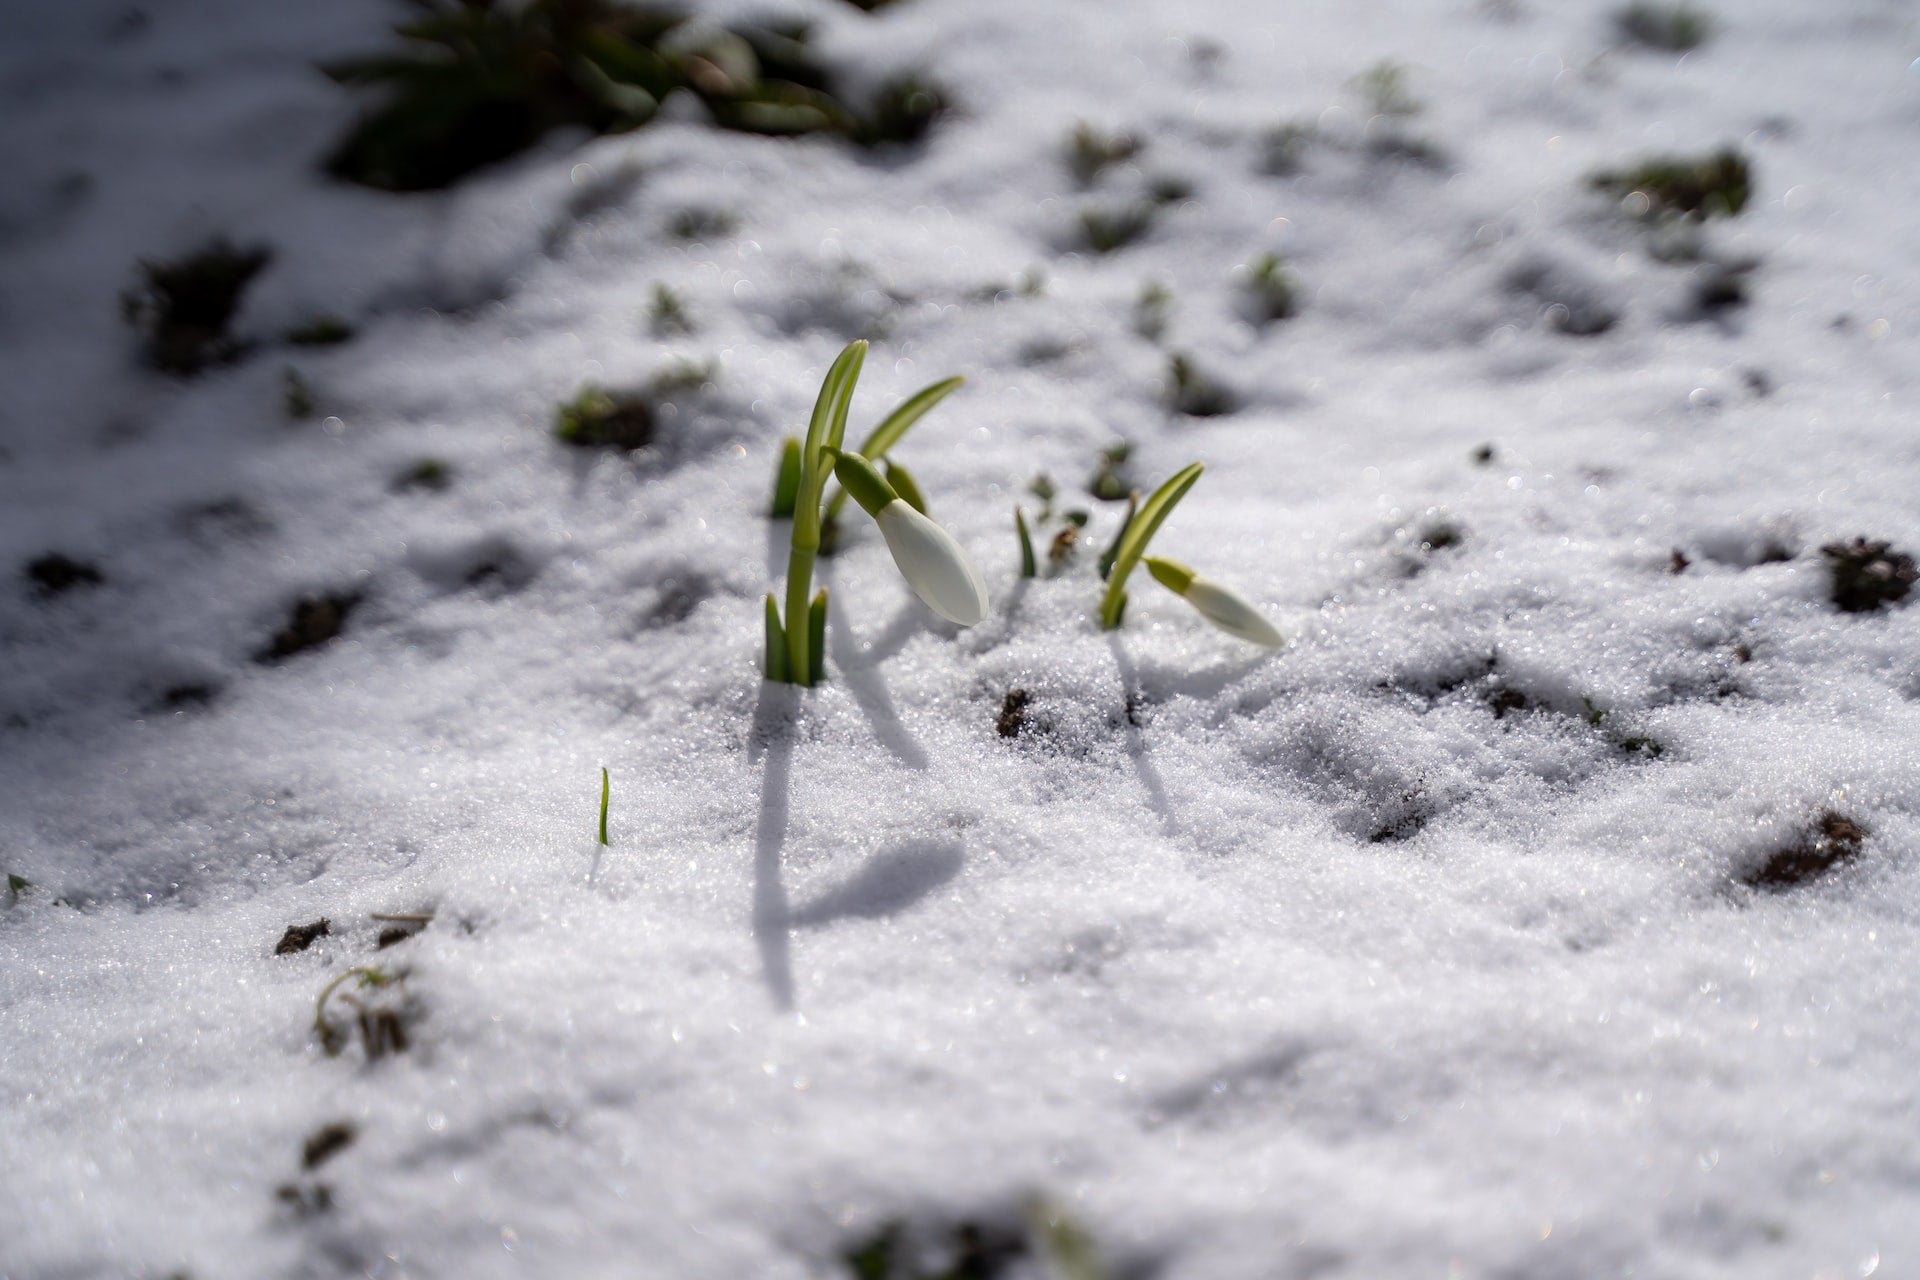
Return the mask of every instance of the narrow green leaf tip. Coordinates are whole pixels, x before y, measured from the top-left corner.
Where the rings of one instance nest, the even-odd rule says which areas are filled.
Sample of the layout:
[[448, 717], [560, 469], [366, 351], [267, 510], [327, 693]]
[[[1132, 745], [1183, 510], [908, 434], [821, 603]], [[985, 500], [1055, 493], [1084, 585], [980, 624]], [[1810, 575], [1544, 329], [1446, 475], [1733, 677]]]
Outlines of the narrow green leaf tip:
[[767, 680], [777, 683], [786, 683], [788, 679], [788, 649], [785, 631], [781, 623], [776, 597], [770, 591], [765, 598], [765, 632], [766, 650], [764, 675]]
[[1016, 504], [1015, 511], [1015, 525], [1021, 551], [1021, 568], [1020, 577], [1025, 578], [1034, 578], [1037, 574], [1037, 564], [1029, 529], [1025, 520], [1022, 508]]
[[610, 797], [610, 777], [608, 769], [604, 766], [600, 769], [602, 782], [599, 811], [598, 843], [604, 846], [609, 845], [608, 828], [608, 816]]
[[1120, 625], [1125, 597], [1125, 582], [1153, 536], [1172, 510], [1192, 487], [1204, 470], [1204, 464], [1196, 462], [1176, 473], [1160, 486], [1143, 504], [1121, 538], [1101, 606], [1101, 622], [1103, 629], [1112, 630]]
[[808, 624], [810, 644], [810, 683], [819, 684], [824, 678], [825, 643], [828, 603], [828, 590], [822, 587], [814, 597], [809, 609]]

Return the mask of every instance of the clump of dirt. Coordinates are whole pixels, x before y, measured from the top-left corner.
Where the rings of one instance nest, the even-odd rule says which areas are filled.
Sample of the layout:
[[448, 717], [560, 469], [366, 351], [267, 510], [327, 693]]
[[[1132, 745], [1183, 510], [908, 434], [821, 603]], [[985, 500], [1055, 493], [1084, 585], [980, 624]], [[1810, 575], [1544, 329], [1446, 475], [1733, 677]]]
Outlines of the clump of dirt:
[[140, 284], [122, 295], [122, 314], [144, 336], [146, 363], [160, 371], [188, 376], [238, 356], [244, 348], [229, 335], [228, 328], [248, 284], [270, 261], [273, 253], [263, 246], [240, 249], [219, 238], [194, 253], [170, 262], [139, 261]]
[[996, 731], [1002, 738], [1015, 738], [1027, 725], [1027, 709], [1032, 697], [1025, 689], [1016, 687], [1008, 690], [996, 719]]
[[305, 925], [289, 925], [275, 948], [275, 955], [285, 955], [304, 952], [318, 939], [331, 934], [330, 920], [324, 917]]
[[1843, 612], [1868, 612], [1899, 602], [1907, 596], [1920, 573], [1913, 557], [1893, 550], [1887, 541], [1870, 541], [1856, 536], [1850, 543], [1831, 543], [1820, 548], [1832, 574], [1830, 597], [1835, 606]]
[[350, 614], [360, 601], [358, 594], [330, 594], [299, 598], [292, 607], [287, 624], [276, 632], [269, 646], [256, 657], [262, 663], [275, 663], [326, 644], [340, 635]]
[[100, 585], [104, 580], [103, 573], [94, 566], [57, 552], [50, 552], [34, 559], [25, 566], [25, 574], [39, 597], [50, 598], [75, 589]]
[[323, 1126], [307, 1137], [302, 1147], [302, 1168], [307, 1171], [316, 1168], [347, 1147], [355, 1140], [357, 1133], [356, 1127], [350, 1122], [336, 1121]]
[[1773, 852], [1764, 862], [1740, 875], [1740, 882], [1752, 888], [1781, 891], [1795, 887], [1820, 877], [1838, 865], [1858, 857], [1868, 832], [1849, 818], [1832, 809], [1822, 813], [1811, 828], [1792, 844]]

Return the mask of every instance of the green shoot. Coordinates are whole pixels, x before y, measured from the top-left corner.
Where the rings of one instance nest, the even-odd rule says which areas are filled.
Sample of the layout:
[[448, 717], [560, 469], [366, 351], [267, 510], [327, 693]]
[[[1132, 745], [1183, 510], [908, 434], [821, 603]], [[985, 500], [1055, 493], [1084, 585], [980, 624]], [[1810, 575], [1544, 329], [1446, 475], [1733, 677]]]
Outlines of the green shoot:
[[815, 595], [809, 609], [808, 624], [811, 663], [809, 684], [818, 684], [824, 677], [825, 635], [829, 594], [824, 586]]
[[1120, 501], [1125, 499], [1134, 487], [1126, 468], [1132, 449], [1131, 443], [1125, 439], [1119, 439], [1102, 451], [1095, 469], [1088, 483], [1088, 491], [1097, 499], [1104, 501]]
[[765, 599], [765, 658], [764, 675], [769, 682], [788, 683], [788, 649], [784, 629], [781, 622], [778, 603], [773, 593], [769, 592]]
[[1126, 513], [1111, 542], [1099, 559], [1098, 564], [1099, 573], [1103, 581], [1109, 579], [1123, 540], [1137, 513], [1139, 504], [1139, 492], [1136, 488], [1128, 496], [1128, 504]]
[[656, 337], [691, 333], [694, 327], [690, 316], [679, 294], [665, 283], [655, 283], [648, 311], [648, 322], [651, 333]]
[[[359, 989], [388, 987], [399, 979], [385, 970], [375, 967], [360, 966], [348, 969], [328, 982], [317, 997], [315, 1006], [314, 1029], [328, 1056], [337, 1056], [347, 1042], [347, 1034], [327, 1018], [327, 1002], [337, 989], [353, 978], [359, 977]], [[367, 1045], [369, 1057], [377, 1056], [384, 1048], [384, 1042], [376, 1049], [370, 1021], [362, 1009], [361, 1026]]]
[[1128, 577], [1145, 552], [1147, 545], [1172, 510], [1192, 487], [1204, 469], [1204, 464], [1196, 462], [1178, 472], [1155, 490], [1129, 522], [1117, 545], [1100, 610], [1101, 628], [1111, 631], [1121, 624], [1127, 600], [1125, 585]]
[[1015, 511], [1015, 526], [1021, 554], [1021, 564], [1020, 577], [1025, 578], [1033, 578], [1037, 576], [1037, 565], [1030, 533], [1022, 508], [1016, 504]]
[[1707, 155], [1693, 157], [1667, 156], [1646, 160], [1622, 170], [1597, 172], [1589, 180], [1591, 187], [1618, 197], [1626, 208], [1639, 217], [1678, 217], [1698, 220], [1736, 216], [1745, 208], [1751, 193], [1752, 174], [1750, 162], [1739, 149], [1729, 146]]
[[599, 810], [598, 843], [604, 847], [610, 844], [608, 833], [608, 816], [610, 797], [610, 774], [605, 766], [600, 769], [602, 783]]
[[1262, 324], [1290, 318], [1297, 312], [1298, 302], [1296, 285], [1283, 257], [1268, 251], [1246, 267], [1247, 290], [1257, 320]]
[[1133, 317], [1133, 328], [1138, 335], [1150, 341], [1158, 341], [1166, 331], [1174, 301], [1174, 294], [1164, 283], [1150, 279], [1143, 284], [1134, 304]]
[[[815, 682], [811, 618], [812, 574], [821, 539], [823, 490], [832, 466], [827, 451], [838, 449], [844, 435], [851, 398], [868, 348], [865, 340], [855, 340], [845, 348], [827, 373], [817, 399], [801, 455], [801, 477], [795, 503], [790, 548], [785, 612], [786, 680], [807, 686]], [[770, 654], [767, 665], [770, 679], [776, 665]]]
[[783, 442], [769, 514], [774, 519], [792, 518], [800, 488], [803, 465], [801, 443], [797, 437], [787, 436]]

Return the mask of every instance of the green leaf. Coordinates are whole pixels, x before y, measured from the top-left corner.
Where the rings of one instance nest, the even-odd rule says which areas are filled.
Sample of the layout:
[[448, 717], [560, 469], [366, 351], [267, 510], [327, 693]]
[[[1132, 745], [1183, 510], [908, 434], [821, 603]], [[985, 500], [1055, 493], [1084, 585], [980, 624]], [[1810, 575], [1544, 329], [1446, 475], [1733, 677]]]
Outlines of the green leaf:
[[789, 435], [783, 442], [770, 509], [770, 516], [775, 519], [789, 518], [794, 515], [802, 477], [802, 451], [799, 439]]
[[607, 767], [601, 767], [602, 783], [599, 812], [598, 842], [604, 847], [610, 843], [608, 836], [608, 814], [610, 798], [610, 776]]
[[816, 594], [809, 609], [808, 620], [810, 647], [810, 682], [818, 685], [824, 678], [824, 664], [825, 634], [827, 621], [828, 591], [823, 587]]
[[1119, 626], [1124, 607], [1126, 579], [1145, 551], [1147, 545], [1172, 510], [1191, 488], [1204, 470], [1204, 464], [1196, 462], [1178, 472], [1161, 485], [1142, 505], [1120, 538], [1101, 607], [1102, 628], [1110, 630]]
[[805, 444], [805, 463], [809, 473], [818, 477], [822, 472], [821, 453], [824, 448], [840, 448], [853, 391], [861, 370], [868, 345], [865, 340], [856, 339], [846, 347], [831, 367], [823, 382], [812, 416]]
[[923, 417], [940, 402], [964, 383], [965, 377], [956, 375], [923, 388], [894, 409], [869, 435], [857, 451], [871, 461], [877, 462]]
[[1015, 524], [1021, 552], [1021, 568], [1020, 577], [1025, 578], [1034, 578], [1037, 574], [1037, 564], [1030, 534], [1021, 506], [1015, 505]]
[[781, 624], [777, 599], [770, 591], [765, 598], [765, 626], [766, 650], [764, 674], [767, 680], [776, 683], [785, 683], [789, 682], [788, 667], [788, 649], [785, 631]]

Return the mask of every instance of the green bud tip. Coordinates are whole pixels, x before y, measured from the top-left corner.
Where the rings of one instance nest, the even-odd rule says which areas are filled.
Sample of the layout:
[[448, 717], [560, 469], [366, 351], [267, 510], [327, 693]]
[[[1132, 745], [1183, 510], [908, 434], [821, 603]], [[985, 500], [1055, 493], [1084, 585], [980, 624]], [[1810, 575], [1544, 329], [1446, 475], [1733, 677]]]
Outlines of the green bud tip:
[[1196, 574], [1189, 566], [1167, 558], [1149, 556], [1144, 558], [1144, 562], [1153, 577], [1177, 595], [1186, 596]]
[[840, 485], [874, 518], [900, 496], [865, 458], [855, 453], [826, 450], [826, 456]]

